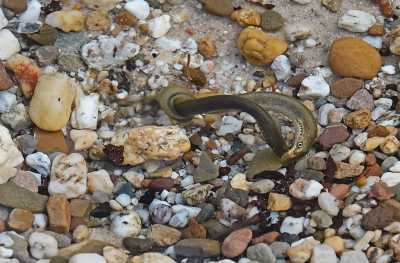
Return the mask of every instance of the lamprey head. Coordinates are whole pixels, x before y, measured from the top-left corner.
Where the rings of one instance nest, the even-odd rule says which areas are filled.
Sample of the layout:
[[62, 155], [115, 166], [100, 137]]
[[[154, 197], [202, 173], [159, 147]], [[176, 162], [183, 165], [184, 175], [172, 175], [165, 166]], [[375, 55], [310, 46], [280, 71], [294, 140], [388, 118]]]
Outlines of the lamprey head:
[[183, 116], [176, 111], [174, 107], [176, 104], [195, 99], [194, 94], [190, 89], [183, 85], [176, 84], [172, 84], [159, 93], [157, 93], [157, 100], [159, 104], [166, 114], [175, 121], [180, 122], [184, 122], [192, 120], [192, 116]]

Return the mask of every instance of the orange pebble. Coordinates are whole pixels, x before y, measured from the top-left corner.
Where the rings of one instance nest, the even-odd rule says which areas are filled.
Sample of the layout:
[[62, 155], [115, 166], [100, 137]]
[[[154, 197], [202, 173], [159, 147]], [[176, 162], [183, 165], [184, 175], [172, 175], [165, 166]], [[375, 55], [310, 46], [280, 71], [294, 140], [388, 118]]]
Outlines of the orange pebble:
[[360, 187], [364, 186], [367, 182], [366, 178], [363, 176], [361, 177], [358, 179], [357, 178], [356, 184], [359, 188]]
[[198, 224], [194, 218], [190, 218], [188, 222], [189, 227], [191, 225]]
[[72, 8], [75, 10], [80, 10], [82, 7], [82, 5], [78, 4], [74, 4]]
[[188, 34], [192, 36], [193, 34], [194, 36], [195, 32], [193, 29], [187, 28], [185, 30]]
[[217, 211], [215, 215], [215, 217], [218, 221], [222, 216], [222, 215], [221, 211]]

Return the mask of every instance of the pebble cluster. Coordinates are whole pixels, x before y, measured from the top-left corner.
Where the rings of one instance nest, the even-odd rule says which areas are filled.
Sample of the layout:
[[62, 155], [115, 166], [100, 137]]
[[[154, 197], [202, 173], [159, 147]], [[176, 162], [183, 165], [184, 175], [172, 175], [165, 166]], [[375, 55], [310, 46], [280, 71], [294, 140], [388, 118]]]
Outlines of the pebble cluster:
[[[306, 10], [315, 5], [310, 0], [274, 1], [268, 4], [260, 0], [2, 0], [0, 7], [0, 263], [129, 263], [211, 262], [270, 263], [386, 263], [400, 261], [400, 176], [399, 129], [400, 119], [398, 59], [400, 44], [400, 1], [368, 1], [358, 10], [339, 0], [322, 0], [315, 12], [319, 16], [333, 16], [340, 36], [327, 43], [319, 39], [317, 25], [306, 24], [307, 16], [295, 15], [298, 22], [289, 23], [277, 3], [302, 7]], [[188, 123], [175, 125], [151, 98], [160, 90], [173, 83], [184, 84], [199, 92], [234, 94], [276, 90], [301, 100], [314, 115], [319, 125], [318, 138], [308, 155], [285, 168], [260, 174], [250, 180], [245, 174], [256, 153], [267, 147], [254, 118], [245, 112], [213, 113], [197, 116]], [[288, 143], [292, 143], [296, 135], [288, 117], [272, 113]], [[323, 52], [324, 58], [309, 59], [303, 55], [310, 51]], [[226, 46], [227, 39], [235, 39], [235, 46]], [[209, 26], [200, 25], [200, 21], [215, 21]]]

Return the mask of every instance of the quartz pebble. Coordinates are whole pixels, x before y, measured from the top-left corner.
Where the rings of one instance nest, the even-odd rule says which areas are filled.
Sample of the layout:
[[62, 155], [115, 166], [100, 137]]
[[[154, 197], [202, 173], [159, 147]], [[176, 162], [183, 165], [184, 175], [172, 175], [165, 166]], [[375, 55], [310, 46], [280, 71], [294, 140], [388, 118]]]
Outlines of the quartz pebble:
[[54, 27], [59, 28], [65, 32], [76, 31], [84, 31], [84, 15], [81, 11], [75, 10], [64, 10], [60, 11], [57, 11], [50, 14], [46, 16], [45, 22], [50, 25]]
[[104, 0], [100, 1], [96, 0], [83, 0], [83, 3], [88, 7], [91, 9], [96, 10], [101, 10], [103, 9], [108, 11], [109, 10], [113, 9], [117, 4], [122, 2], [122, 0]]
[[141, 229], [141, 220], [138, 214], [134, 211], [128, 211], [123, 215], [122, 215], [115, 217], [110, 226], [110, 230], [115, 234], [122, 237], [135, 236], [139, 234]]
[[96, 129], [97, 125], [98, 116], [99, 100], [99, 95], [96, 93], [92, 93], [87, 96], [77, 97], [75, 100], [75, 107], [71, 115], [71, 125], [76, 129], [87, 129], [92, 130]]
[[21, 49], [20, 43], [19, 43], [18, 39], [14, 36], [10, 30], [6, 29], [1, 29], [0, 32], [0, 59], [5, 60], [6, 60], [16, 53], [18, 53]]
[[29, 237], [28, 242], [30, 246], [30, 252], [34, 258], [39, 259], [44, 259], [51, 258], [57, 255], [58, 249], [57, 242], [55, 238], [46, 234], [38, 232], [33, 232]]
[[87, 191], [91, 192], [92, 193], [96, 191], [100, 191], [108, 195], [111, 195], [113, 190], [114, 185], [113, 184], [107, 171], [105, 170], [97, 170], [99, 171], [92, 172], [87, 174]]
[[168, 31], [171, 27], [170, 22], [169, 24], [170, 18], [170, 16], [168, 15], [162, 15], [162, 16], [154, 18], [153, 19], [149, 21], [148, 27], [151, 35], [154, 38], [158, 38], [164, 36]]
[[80, 253], [73, 256], [69, 259], [68, 263], [79, 263], [83, 262], [92, 263], [105, 263], [107, 262], [104, 257], [96, 253]]
[[296, 95], [298, 96], [302, 99], [314, 99], [324, 97], [328, 95], [330, 91], [330, 87], [329, 86], [321, 76], [309, 76], [304, 79], [301, 83], [300, 92]]
[[288, 78], [291, 74], [292, 73], [291, 69], [291, 65], [289, 59], [284, 55], [278, 55], [274, 60], [271, 65], [271, 67], [275, 74], [276, 79], [279, 80], [284, 80]]
[[348, 10], [345, 14], [341, 16], [338, 22], [338, 27], [343, 28], [353, 32], [365, 32], [376, 23], [376, 21], [375, 17], [368, 13], [360, 10]]
[[12, 168], [22, 163], [24, 160], [21, 153], [15, 145], [13, 141], [12, 140], [9, 130], [5, 127], [4, 126], [0, 126], [0, 139], [1, 143], [0, 148], [0, 169], [8, 168]]

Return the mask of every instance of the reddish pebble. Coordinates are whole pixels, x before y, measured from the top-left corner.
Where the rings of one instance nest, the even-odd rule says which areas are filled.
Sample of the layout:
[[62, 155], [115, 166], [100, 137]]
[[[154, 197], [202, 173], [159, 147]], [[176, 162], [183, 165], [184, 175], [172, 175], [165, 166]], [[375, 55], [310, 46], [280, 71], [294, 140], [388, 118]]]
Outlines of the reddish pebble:
[[273, 244], [271, 243], [275, 242], [279, 235], [280, 235], [279, 232], [273, 231], [274, 232], [270, 232], [259, 237], [251, 240], [253, 245], [260, 243]]
[[87, 222], [84, 219], [80, 218], [72, 218], [71, 221], [70, 227], [70, 231], [72, 231], [76, 229], [79, 225], [83, 225], [87, 226]]
[[196, 220], [193, 218], [189, 218], [188, 223], [189, 226], [192, 225], [198, 224]]
[[375, 163], [375, 164], [368, 166], [367, 165], [365, 172], [364, 170], [364, 174], [365, 178], [367, 178], [371, 176], [379, 176], [379, 177], [383, 174], [383, 170], [382, 169], [379, 165]]
[[232, 258], [237, 256], [244, 252], [252, 238], [252, 234], [251, 230], [247, 229], [241, 229], [231, 233], [224, 241], [221, 247], [221, 251], [223, 255], [229, 258]]
[[38, 181], [35, 175], [32, 174], [32, 173], [20, 170], [20, 171], [17, 172], [15, 176], [10, 179], [10, 183], [11, 182], [19, 186], [27, 189], [31, 191], [32, 192], [37, 193], [38, 191]]
[[329, 193], [336, 197], [336, 198], [340, 200], [344, 198], [348, 193], [350, 190], [350, 186], [345, 184], [340, 184], [335, 186], [330, 189]]
[[152, 180], [148, 186], [150, 190], [160, 191], [165, 190], [170, 191], [174, 185], [174, 180], [173, 180], [170, 178], [158, 178], [153, 180]]
[[388, 200], [395, 196], [395, 192], [384, 182], [377, 182], [372, 186], [371, 191], [368, 196], [370, 198], [375, 198], [379, 200], [379, 201], [383, 201]]
[[182, 238], [200, 238], [205, 239], [206, 237], [206, 230], [202, 225], [198, 224], [191, 224], [193, 225], [189, 225], [189, 227], [185, 228], [182, 233]]
[[372, 165], [376, 164], [376, 160], [375, 156], [371, 154], [367, 154], [365, 159], [365, 163], [368, 165]]

